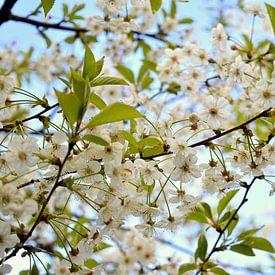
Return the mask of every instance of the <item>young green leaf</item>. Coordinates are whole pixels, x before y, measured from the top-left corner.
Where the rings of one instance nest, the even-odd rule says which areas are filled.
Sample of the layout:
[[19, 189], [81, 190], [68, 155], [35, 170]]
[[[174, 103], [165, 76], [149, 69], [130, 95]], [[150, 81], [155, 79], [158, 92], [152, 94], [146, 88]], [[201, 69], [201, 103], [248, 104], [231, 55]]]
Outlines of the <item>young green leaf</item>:
[[212, 214], [211, 207], [209, 206], [210, 205], [204, 202], [201, 202], [201, 204], [204, 209], [205, 215], [211, 220], [213, 220], [213, 216]]
[[162, 0], [150, 0], [151, 8], [152, 12], [155, 13], [159, 10], [162, 4]]
[[96, 68], [95, 77], [96, 77], [101, 73], [104, 63], [105, 56], [104, 58], [104, 56], [96, 62]]
[[58, 99], [58, 101], [60, 105], [62, 110], [65, 117], [68, 121], [71, 127], [72, 127], [74, 123], [81, 119], [82, 107], [82, 105], [77, 96], [72, 93], [67, 94], [60, 92], [56, 91], [56, 95]]
[[219, 267], [213, 267], [215, 268], [211, 268], [210, 271], [213, 273], [221, 275], [228, 275], [230, 274], [223, 269]]
[[248, 237], [244, 242], [244, 244], [248, 245], [248, 246], [256, 249], [263, 250], [268, 252], [275, 253], [275, 251], [272, 245], [269, 241], [264, 238], [260, 237]]
[[119, 133], [119, 135], [129, 142], [130, 145], [136, 147], [134, 148], [138, 148], [138, 144], [133, 135], [130, 133], [124, 130], [120, 130]]
[[93, 117], [90, 121], [88, 125], [92, 127], [118, 121], [131, 119], [134, 118], [142, 118], [145, 116], [142, 114], [133, 107], [125, 104], [123, 103], [118, 102], [116, 103], [110, 104], [110, 105], [106, 107], [99, 113]]
[[263, 228], [263, 226], [261, 226], [261, 227], [253, 229], [247, 230], [243, 232], [238, 235], [237, 239], [240, 240], [246, 239], [246, 238], [251, 236], [258, 232], [259, 230]]
[[85, 259], [84, 266], [90, 269], [92, 269], [97, 266], [99, 265], [99, 263], [93, 259], [91, 258], [86, 260]]
[[187, 214], [186, 219], [191, 220], [198, 221], [196, 222], [208, 224], [209, 222], [201, 206], [198, 206], [192, 210]]
[[79, 73], [72, 69], [71, 70], [72, 84], [74, 93], [78, 98], [81, 103], [86, 106], [88, 102], [88, 98], [90, 93], [90, 88], [89, 84]]
[[97, 78], [92, 80], [90, 83], [90, 86], [93, 87], [99, 86], [112, 85], [129, 85], [126, 81], [122, 79], [117, 77], [107, 76], [101, 76]]
[[[238, 223], [239, 219], [239, 216], [237, 215], [235, 215], [234, 219], [233, 219], [227, 228], [228, 235], [229, 237], [232, 233], [234, 229]], [[234, 214], [236, 210], [234, 210], [231, 212], [231, 216], [234, 215]]]
[[195, 253], [195, 258], [199, 258], [203, 261], [205, 258], [207, 252], [208, 244], [207, 240], [204, 234], [201, 234], [198, 241], [198, 245], [197, 249]]
[[267, 3], [265, 3], [266, 8], [268, 12], [268, 13], [271, 23], [274, 35], [275, 35], [275, 7], [274, 7]]
[[248, 246], [243, 244], [239, 244], [231, 246], [230, 250], [244, 255], [249, 256], [255, 256], [255, 255], [251, 247]]
[[184, 18], [180, 20], [179, 19], [178, 24], [189, 24], [193, 23], [194, 20], [191, 18]]
[[95, 93], [91, 93], [90, 96], [90, 102], [95, 105], [98, 109], [102, 110], [103, 109], [107, 106], [106, 104], [101, 97], [100, 97], [96, 94]]
[[239, 190], [232, 190], [228, 192], [219, 202], [217, 209], [218, 215], [220, 215], [229, 203]]
[[47, 16], [47, 15], [52, 8], [55, 2], [55, 0], [41, 0], [41, 2], [44, 12], [45, 16]]
[[125, 77], [124, 78], [130, 82], [130, 83], [134, 84], [135, 82], [135, 77], [133, 72], [128, 68], [122, 65], [118, 65], [117, 67], [116, 65], [116, 68], [121, 75]]
[[143, 139], [138, 142], [138, 146], [141, 147], [152, 147], [161, 146], [162, 144], [162, 142], [157, 138], [151, 137], [147, 137]]
[[110, 144], [104, 139], [98, 136], [90, 134], [85, 134], [87, 135], [84, 135], [82, 139], [85, 140], [86, 140], [99, 145], [106, 146]]
[[96, 62], [93, 54], [91, 50], [87, 45], [85, 48], [85, 54], [84, 61], [83, 72], [82, 74], [84, 79], [91, 80], [96, 77], [96, 73], [97, 69]]
[[185, 263], [187, 264], [182, 264], [179, 268], [178, 275], [180, 275], [184, 274], [188, 271], [195, 270], [197, 267], [198, 266], [194, 263]]
[[162, 145], [160, 146], [148, 147], [143, 150], [142, 154], [144, 157], [148, 157], [155, 156], [164, 152], [163, 146]]
[[175, 0], [173, 0], [171, 1], [170, 16], [171, 18], [175, 18], [176, 12], [176, 5]]

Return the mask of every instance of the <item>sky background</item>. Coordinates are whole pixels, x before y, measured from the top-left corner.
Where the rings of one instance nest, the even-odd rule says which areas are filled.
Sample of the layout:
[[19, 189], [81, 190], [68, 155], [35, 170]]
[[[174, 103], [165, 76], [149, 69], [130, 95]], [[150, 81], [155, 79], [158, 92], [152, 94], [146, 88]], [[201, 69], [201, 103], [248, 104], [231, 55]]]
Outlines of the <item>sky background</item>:
[[[249, 195], [249, 201], [242, 209], [240, 213], [241, 216], [251, 217], [258, 226], [266, 224], [264, 231], [272, 230], [271, 223], [274, 218], [274, 197], [268, 197], [270, 189], [269, 185], [262, 181], [257, 181]], [[14, 22], [9, 22], [4, 24], [0, 28], [0, 49], [7, 45], [14, 47], [17, 49], [28, 50], [30, 46], [34, 47], [38, 55], [42, 53], [46, 50], [44, 41], [38, 36], [35, 27], [26, 24]], [[180, 9], [179, 11], [180, 17], [190, 17], [194, 19], [196, 23], [196, 29], [194, 34], [203, 47], [210, 49], [210, 33], [206, 28], [211, 22], [211, 13], [206, 9], [205, 0], [192, 0], [187, 4], [179, 4]], [[241, 266], [252, 265], [256, 262], [266, 262], [266, 253], [256, 250], [257, 258], [241, 256], [241, 255], [228, 252], [223, 253], [223, 257], [222, 261], [227, 262], [238, 259], [234, 264]], [[40, 1], [36, 0], [27, 1], [19, 0], [14, 7], [13, 12], [15, 14], [24, 16], [31, 11], [38, 5]], [[27, 257], [23, 259], [19, 257], [9, 262], [14, 266], [13, 274], [17, 274], [20, 270], [28, 268], [29, 261]], [[62, 41], [69, 33], [57, 30], [51, 30], [48, 33], [52, 39], [58, 42]], [[84, 55], [79, 46], [62, 44], [62, 50], [69, 53], [73, 51], [79, 55]], [[45, 89], [45, 85], [41, 85], [37, 79], [32, 85], [32, 90], [36, 90], [42, 93]], [[62, 1], [57, 1], [51, 13], [54, 17], [58, 17]], [[89, 15], [94, 14], [95, 9], [92, 1], [85, 1], [89, 6], [85, 9]], [[179, 245], [185, 246], [181, 238], [167, 237]], [[172, 251], [174, 250], [166, 246], [161, 252], [165, 255], [169, 250]], [[71, 5], [82, 1], [68, 0], [67, 3]], [[179, 253], [180, 257], [188, 261], [189, 256]], [[236, 197], [235, 202], [240, 201], [242, 191]], [[253, 1], [261, 4], [265, 2], [263, 1]], [[275, 1], [265, 1], [271, 4]], [[0, 0], [0, 7], [4, 1]], [[271, 241], [275, 245], [274, 237]], [[236, 274], [243, 274], [236, 271]]]

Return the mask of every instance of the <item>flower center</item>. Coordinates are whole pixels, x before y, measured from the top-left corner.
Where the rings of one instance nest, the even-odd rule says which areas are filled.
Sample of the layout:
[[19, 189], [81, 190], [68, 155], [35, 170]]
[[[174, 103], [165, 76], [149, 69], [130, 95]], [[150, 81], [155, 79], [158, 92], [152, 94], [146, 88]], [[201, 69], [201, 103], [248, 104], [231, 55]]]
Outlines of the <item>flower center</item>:
[[4, 82], [0, 81], [0, 90], [3, 90], [4, 88], [5, 87]]
[[263, 92], [264, 99], [265, 98], [270, 98], [271, 94], [269, 90], [267, 90]]
[[22, 161], [26, 160], [27, 158], [27, 156], [25, 152], [21, 151], [18, 153], [19, 160], [20, 159]]
[[209, 110], [210, 114], [215, 115], [219, 112], [218, 111], [216, 108], [212, 108]]

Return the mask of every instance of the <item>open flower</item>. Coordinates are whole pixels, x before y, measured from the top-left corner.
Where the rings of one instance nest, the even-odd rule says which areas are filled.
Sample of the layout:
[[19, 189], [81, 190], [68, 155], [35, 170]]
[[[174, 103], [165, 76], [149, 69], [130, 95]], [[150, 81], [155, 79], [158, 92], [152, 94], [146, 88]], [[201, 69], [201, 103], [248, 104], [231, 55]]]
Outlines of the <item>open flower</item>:
[[226, 109], [228, 108], [228, 104], [227, 100], [222, 97], [215, 97], [211, 95], [207, 96], [203, 104], [203, 108], [200, 113], [200, 119], [206, 121], [209, 127], [215, 130], [216, 130], [224, 126], [225, 121], [230, 117], [230, 112]]

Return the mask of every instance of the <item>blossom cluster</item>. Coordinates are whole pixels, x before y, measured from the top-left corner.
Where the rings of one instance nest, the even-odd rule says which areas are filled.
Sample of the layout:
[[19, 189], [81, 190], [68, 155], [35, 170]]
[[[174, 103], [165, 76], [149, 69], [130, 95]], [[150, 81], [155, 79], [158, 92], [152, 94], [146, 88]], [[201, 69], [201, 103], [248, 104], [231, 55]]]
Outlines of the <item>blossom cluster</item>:
[[[206, 51], [198, 42], [189, 40], [192, 29], [187, 27], [179, 42], [169, 42], [171, 33], [176, 35], [181, 32], [180, 21], [172, 11], [168, 14], [164, 9], [162, 20], [151, 10], [150, 1], [103, 0], [95, 2], [105, 16], [94, 15], [85, 19], [86, 31], [96, 37], [104, 38], [104, 43], [91, 41], [90, 46], [99, 45], [99, 51], [107, 58], [96, 61], [87, 44], [84, 64], [76, 54], [66, 55], [59, 44], [54, 45], [50, 54], [43, 54], [37, 59], [20, 55], [8, 47], [0, 53], [0, 95], [1, 103], [0, 120], [1, 136], [0, 177], [0, 273], [9, 273], [12, 267], [5, 262], [23, 248], [30, 258], [44, 252], [54, 258], [45, 269], [49, 268], [55, 274], [151, 274], [176, 274], [180, 263], [169, 257], [161, 262], [158, 257], [158, 236], [164, 232], [176, 233], [187, 228], [192, 214], [203, 206], [209, 210], [203, 201], [207, 195], [219, 200], [242, 188], [246, 188], [245, 199], [250, 187], [247, 182], [259, 179], [270, 185], [270, 197], [275, 191], [275, 184], [272, 180], [275, 162], [274, 123], [275, 90], [274, 49], [271, 42], [264, 45], [253, 44], [252, 38], [243, 46], [233, 42], [223, 25], [219, 23], [211, 30], [212, 51]], [[17, 79], [22, 78], [22, 69], [26, 75], [33, 71], [47, 83], [55, 84], [57, 75], [66, 87], [63, 92], [56, 91], [41, 97], [26, 90]], [[238, 212], [214, 220], [206, 210], [196, 221], [207, 224], [222, 235]], [[202, 268], [198, 272], [207, 272], [202, 267], [218, 249], [214, 250], [209, 257], [195, 255], [195, 268]], [[254, 7], [251, 12], [254, 17], [262, 16], [263, 10]], [[131, 60], [139, 59], [140, 68], [131, 67]], [[224, 250], [233, 246], [224, 238]], [[159, 41], [158, 47], [150, 44], [151, 39]], [[30, 106], [33, 110], [24, 110], [23, 104]], [[52, 114], [46, 113], [55, 109], [59, 111]], [[155, 28], [159, 30], [155, 33], [150, 32]], [[81, 106], [74, 113], [75, 106]]]

